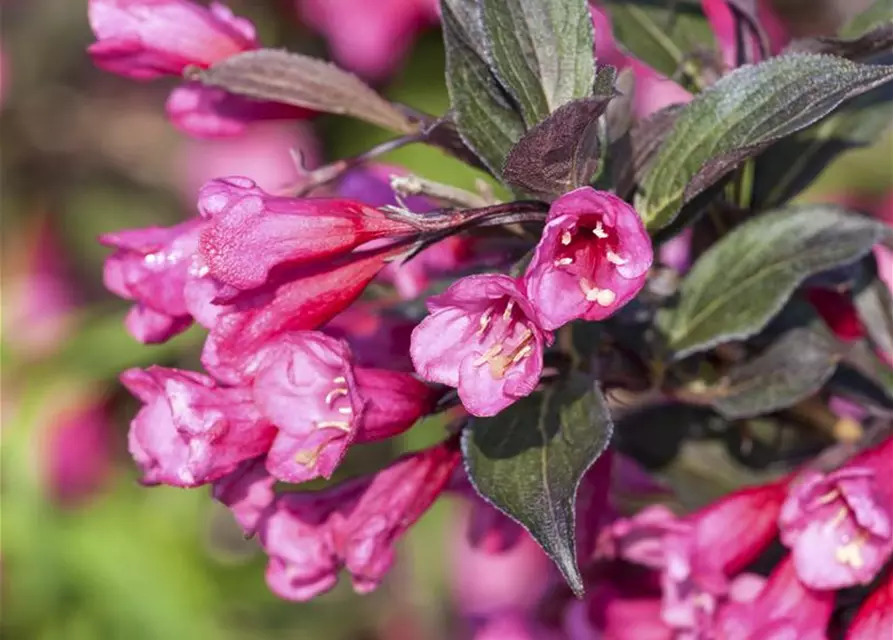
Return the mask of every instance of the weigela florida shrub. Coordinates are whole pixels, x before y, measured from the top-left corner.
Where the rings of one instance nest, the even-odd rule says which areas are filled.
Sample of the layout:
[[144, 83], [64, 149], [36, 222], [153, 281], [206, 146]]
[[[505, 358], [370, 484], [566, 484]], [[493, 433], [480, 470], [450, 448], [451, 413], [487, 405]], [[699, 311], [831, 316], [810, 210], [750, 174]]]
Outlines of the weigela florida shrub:
[[[875, 7], [832, 37], [792, 41], [766, 3], [722, 0], [689, 3], [674, 20], [675, 3], [565, 0], [442, 0], [440, 7], [451, 109], [438, 117], [393, 104], [346, 70], [302, 55], [261, 47], [252, 24], [216, 2], [208, 7], [185, 0], [90, 0], [89, 17], [97, 39], [88, 49], [98, 67], [136, 80], [181, 77], [167, 104], [170, 121], [192, 136], [238, 135], [252, 120], [306, 118], [322, 112], [350, 116], [396, 132], [396, 137], [358, 156], [302, 173], [299, 182], [272, 194], [245, 176], [220, 176], [199, 190], [196, 217], [173, 227], [107, 233], [106, 287], [133, 303], [126, 327], [140, 342], [163, 342], [197, 322], [208, 331], [200, 373], [156, 366], [122, 373], [122, 382], [144, 405], [132, 422], [129, 447], [147, 485], [208, 486], [268, 555], [267, 583], [283, 599], [308, 600], [334, 587], [343, 568], [359, 593], [375, 589], [392, 565], [398, 540], [437, 499], [450, 493], [469, 503], [471, 545], [495, 557], [534, 540], [554, 562], [525, 604], [479, 616], [472, 628], [479, 638], [821, 638], [844, 627], [834, 612], [839, 589], [863, 589], [847, 638], [876, 638], [892, 627], [890, 558], [893, 553], [893, 372], [893, 304], [887, 286], [891, 229], [855, 210], [829, 204], [789, 204], [840, 150], [877, 137], [893, 113], [888, 91], [893, 22]], [[489, 174], [502, 188], [474, 193], [375, 163], [376, 157], [405, 144], [429, 144]], [[375, 473], [330, 482], [353, 445], [394, 438], [434, 414], [448, 427], [440, 444], [403, 455]], [[676, 494], [643, 472], [685, 469], [717, 443], [736, 458], [706, 458], [718, 485]], [[309, 480], [330, 481], [318, 492], [282, 488]], [[835, 402], [862, 420], [834, 417]], [[391, 62], [369, 66], [373, 77]]]

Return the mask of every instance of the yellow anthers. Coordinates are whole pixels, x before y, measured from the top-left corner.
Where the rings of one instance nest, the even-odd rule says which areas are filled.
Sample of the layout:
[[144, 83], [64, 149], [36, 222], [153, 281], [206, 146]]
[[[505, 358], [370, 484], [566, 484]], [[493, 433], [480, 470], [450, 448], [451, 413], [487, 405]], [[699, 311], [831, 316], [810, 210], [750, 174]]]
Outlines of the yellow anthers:
[[347, 396], [349, 393], [348, 389], [343, 387], [339, 387], [341, 388], [336, 388], [329, 391], [325, 398], [325, 401], [327, 405], [331, 406], [336, 399]]
[[345, 432], [349, 433], [351, 430], [350, 423], [343, 421], [320, 421], [315, 424], [316, 429], [324, 429], [331, 428], [338, 429]]

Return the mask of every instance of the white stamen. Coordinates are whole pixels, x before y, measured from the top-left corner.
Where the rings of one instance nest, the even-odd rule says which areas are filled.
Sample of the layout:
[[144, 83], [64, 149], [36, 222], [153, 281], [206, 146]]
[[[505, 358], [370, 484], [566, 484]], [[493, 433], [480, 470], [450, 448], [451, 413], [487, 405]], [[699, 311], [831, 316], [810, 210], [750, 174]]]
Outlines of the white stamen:
[[343, 415], [348, 415], [352, 414], [352, 408], [350, 407], [342, 407], [337, 410]]
[[610, 306], [616, 299], [616, 294], [611, 290], [607, 289], [603, 289], [598, 291], [595, 298], [596, 303], [601, 306]]
[[574, 261], [572, 257], [566, 257], [558, 259], [554, 262], [555, 266], [566, 266], [572, 264], [573, 264]]
[[572, 243], [572, 234], [567, 230], [563, 230], [561, 237], [561, 243], [566, 246]]
[[346, 378], [343, 376], [339, 376], [333, 379], [333, 383], [338, 384], [342, 384], [346, 383]]
[[626, 264], [628, 260], [609, 250], [606, 255], [608, 261], [613, 264], [620, 266]]
[[510, 321], [512, 312], [514, 305], [514, 300], [509, 300], [503, 313], [503, 317], [505, 321]]
[[335, 399], [348, 395], [348, 388], [336, 388], [329, 391], [325, 398], [325, 401], [330, 407]]
[[331, 428], [338, 429], [345, 432], [350, 432], [350, 425], [348, 422], [338, 421], [320, 421], [315, 424], [317, 429], [322, 429]]
[[595, 227], [592, 232], [597, 238], [604, 239], [608, 237], [607, 233], [604, 229], [601, 221], [598, 221]]

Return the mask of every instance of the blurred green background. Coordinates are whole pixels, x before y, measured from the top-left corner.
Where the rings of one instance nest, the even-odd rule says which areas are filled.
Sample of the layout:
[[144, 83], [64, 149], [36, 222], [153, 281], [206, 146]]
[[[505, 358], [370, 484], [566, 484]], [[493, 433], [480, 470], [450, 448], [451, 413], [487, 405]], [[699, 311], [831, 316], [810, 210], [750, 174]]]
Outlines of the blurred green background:
[[[281, 638], [450, 638], [453, 627], [447, 575], [446, 536], [456, 534], [449, 515], [454, 506], [443, 500], [410, 534], [401, 562], [380, 591], [361, 599], [344, 586], [308, 605], [281, 601], [268, 592], [263, 579], [265, 560], [253, 541], [245, 541], [222, 507], [211, 501], [207, 491], [140, 487], [125, 448], [127, 423], [138, 407], [115, 382], [121, 369], [153, 363], [195, 369], [202, 333], [194, 330], [161, 347], [143, 347], [127, 336], [121, 323], [127, 306], [103, 291], [101, 273], [106, 250], [95, 241], [99, 234], [117, 229], [174, 223], [192, 214], [195, 166], [203, 158], [226, 158], [231, 174], [242, 160], [249, 176], [255, 161], [228, 143], [192, 143], [166, 123], [162, 104], [174, 81], [140, 84], [95, 70], [84, 50], [91, 41], [84, 0], [16, 0], [2, 2], [2, 190], [2, 431], [0, 435], [0, 523], [2, 527], [2, 631], [8, 638], [64, 639]], [[853, 197], [870, 201], [890, 188], [893, 141], [888, 137], [870, 149], [850, 153], [831, 168], [807, 197]], [[439, 33], [423, 33], [406, 65], [384, 89], [390, 97], [435, 114], [447, 108]], [[259, 26], [262, 42], [323, 55], [323, 43], [297, 23], [292, 2], [270, 0], [245, 1], [228, 3]], [[344, 119], [321, 118], [311, 134], [304, 124], [291, 127], [301, 141], [315, 135], [326, 159], [361, 151], [387, 134]], [[395, 152], [386, 159], [441, 181], [471, 187], [477, 174], [434, 150], [411, 148]], [[800, 1], [786, 3], [805, 30], [826, 29], [835, 21]], [[386, 445], [360, 450], [348, 464], [347, 472], [371, 466], [396, 452]], [[413, 449], [439, 438], [439, 427], [422, 424], [395, 445]]]

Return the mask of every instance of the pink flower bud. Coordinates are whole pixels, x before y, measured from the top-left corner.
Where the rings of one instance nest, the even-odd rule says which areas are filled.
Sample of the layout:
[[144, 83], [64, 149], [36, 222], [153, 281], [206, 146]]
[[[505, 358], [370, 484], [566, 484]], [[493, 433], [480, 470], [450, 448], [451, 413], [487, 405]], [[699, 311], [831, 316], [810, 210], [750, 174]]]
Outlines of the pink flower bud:
[[342, 567], [347, 570], [357, 593], [367, 593], [377, 586], [393, 563], [395, 553], [394, 544], [430, 507], [443, 490], [460, 459], [458, 448], [450, 441], [422, 451], [404, 456], [378, 473], [349, 481], [330, 489], [316, 492], [282, 494], [260, 520], [258, 530], [261, 543], [270, 558], [267, 570], [267, 583], [279, 597], [300, 601], [308, 600], [332, 588]]
[[[709, 22], [723, 56], [723, 60], [727, 68], [732, 69], [737, 66], [738, 50], [738, 20], [727, 0], [701, 0], [701, 7]], [[767, 55], [777, 55], [791, 38], [771, 5], [771, 1], [758, 0], [754, 3], [756, 10], [756, 16], [767, 33], [769, 48]], [[748, 59], [758, 63], [761, 59], [759, 41], [749, 28], [745, 27], [743, 34], [743, 44], [747, 49]]]
[[356, 252], [348, 256], [320, 264], [304, 265], [281, 270], [263, 286], [248, 292], [232, 291], [218, 294], [217, 303], [228, 302], [229, 306], [217, 316], [204, 347], [202, 362], [206, 369], [219, 380], [232, 384], [249, 381], [259, 363], [259, 356], [264, 346], [285, 332], [317, 329], [345, 309], [358, 298], [368, 284], [384, 266], [393, 253], [393, 249], [384, 249]]
[[356, 439], [358, 443], [376, 441], [399, 435], [413, 426], [415, 422], [432, 411], [439, 393], [410, 374], [406, 373], [381, 369], [355, 368], [354, 373], [359, 392], [366, 404]]
[[222, 88], [206, 86], [192, 82], [187, 82], [174, 89], [169, 96], [165, 106], [168, 118], [174, 126], [185, 134], [198, 138], [219, 138], [237, 136], [246, 133], [251, 123], [269, 120], [303, 120], [315, 114], [315, 112], [291, 105], [269, 101], [254, 100], [229, 93]]
[[264, 510], [272, 504], [275, 498], [274, 489], [275, 479], [266, 469], [264, 457], [258, 457], [243, 462], [232, 472], [213, 482], [212, 494], [214, 498], [229, 508], [247, 536], [254, 535], [259, 520]]
[[813, 591], [799, 581], [791, 559], [787, 556], [773, 571], [763, 589], [755, 599], [749, 602], [729, 602], [718, 613], [713, 636], [729, 640], [781, 639], [786, 638], [801, 640], [825, 640], [827, 626], [833, 611], [835, 595], [833, 591]]
[[885, 637], [893, 628], [893, 571], [888, 571], [887, 575], [863, 603], [857, 612], [847, 631], [846, 640], [876, 640]]
[[524, 278], [527, 291], [542, 326], [548, 329], [555, 329], [574, 319], [600, 320], [610, 316], [632, 299], [644, 285], [653, 257], [650, 239], [636, 211], [624, 201], [609, 193], [582, 187], [560, 197], [552, 204], [544, 231]]
[[234, 177], [210, 181], [199, 191], [199, 210], [209, 221], [201, 232], [199, 252], [212, 277], [227, 285], [243, 290], [252, 289], [264, 284], [273, 267], [306, 264], [343, 254], [374, 239], [412, 232], [412, 227], [388, 219], [381, 211], [351, 200], [278, 197], [268, 194], [248, 178]]
[[262, 414], [280, 429], [268, 454], [267, 468], [277, 479], [297, 483], [321, 477], [330, 478], [354, 439], [363, 414], [363, 402], [354, 379], [350, 353], [347, 344], [318, 332], [293, 332], [282, 336], [265, 347], [253, 384], [254, 398]]
[[193, 220], [167, 228], [150, 228], [120, 231], [103, 235], [99, 241], [118, 250], [106, 260], [104, 272], [104, 285], [118, 296], [136, 303], [127, 319], [127, 327], [137, 340], [146, 343], [162, 342], [189, 327], [191, 319], [184, 296], [184, 287], [193, 274], [193, 257], [197, 244], [201, 221]]
[[517, 280], [502, 274], [471, 275], [456, 281], [445, 293], [427, 299], [430, 313], [412, 333], [411, 355], [414, 365], [422, 378], [458, 388], [459, 397], [468, 412], [478, 416], [493, 416], [519, 399], [528, 395], [536, 388], [541, 374], [544, 341], [551, 340], [551, 335], [538, 325], [531, 305]]
[[249, 21], [234, 16], [230, 10], [215, 2], [208, 8], [186, 0], [90, 0], [88, 7], [89, 22], [98, 41], [89, 47], [88, 51], [97, 65], [105, 70], [140, 80], [152, 79], [164, 75], [181, 75], [185, 68], [192, 65], [204, 68], [237, 53], [258, 47], [253, 25]]
[[131, 423], [129, 438], [130, 452], [143, 472], [143, 482], [149, 484], [166, 484], [184, 487], [198, 486], [220, 478], [231, 472], [243, 461], [261, 455], [268, 450], [276, 433], [275, 427], [264, 419], [255, 406], [250, 388], [220, 388], [209, 378], [198, 373], [153, 366], [146, 370], [130, 369], [121, 375], [121, 382], [145, 404]]
[[808, 586], [818, 589], [837, 589], [871, 583], [893, 552], [893, 440], [889, 439], [881, 445], [860, 455], [844, 466], [827, 475], [814, 471], [807, 471], [795, 481], [783, 506], [779, 520], [782, 542], [789, 548], [800, 579]]

